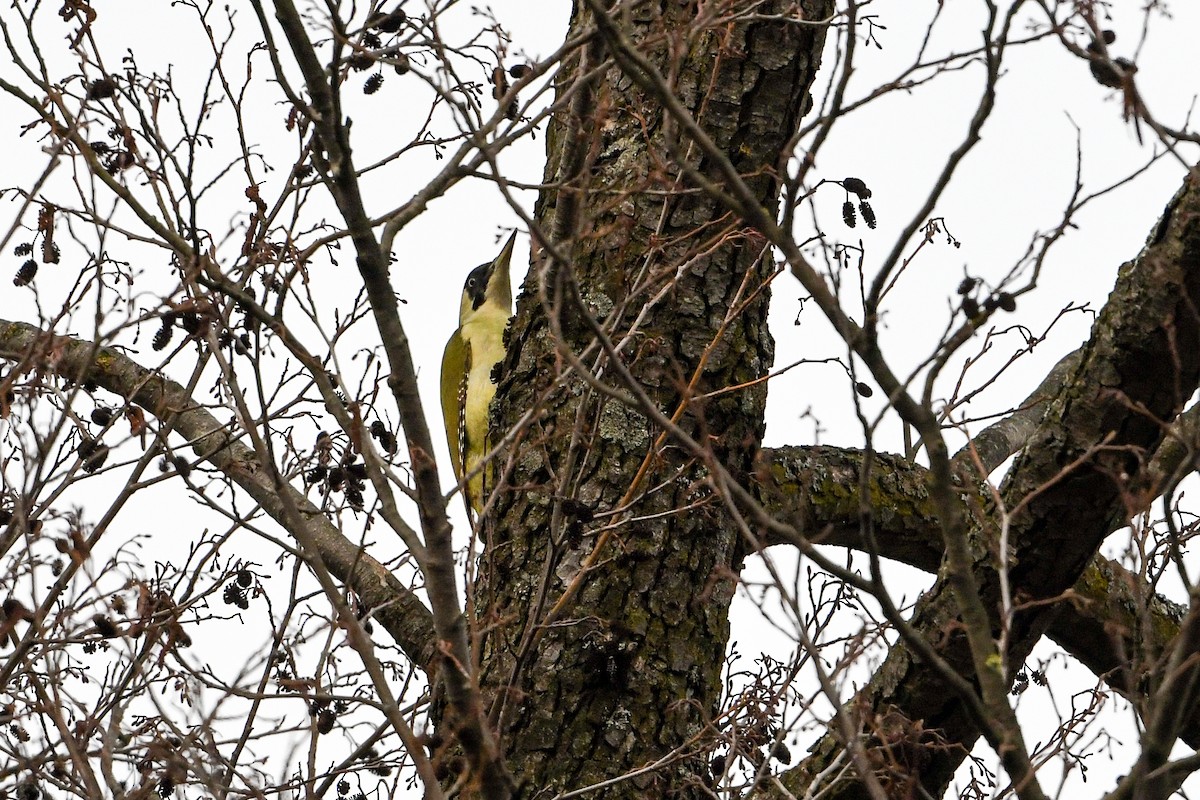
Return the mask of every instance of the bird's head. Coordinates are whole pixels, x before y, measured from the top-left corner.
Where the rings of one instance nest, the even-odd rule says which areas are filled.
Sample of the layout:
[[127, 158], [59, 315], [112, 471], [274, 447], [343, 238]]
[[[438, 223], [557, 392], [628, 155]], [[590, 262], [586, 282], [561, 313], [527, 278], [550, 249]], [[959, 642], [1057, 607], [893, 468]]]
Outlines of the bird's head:
[[503, 309], [507, 315], [511, 308], [510, 264], [516, 236], [515, 231], [508, 239], [501, 252], [492, 262], [478, 266], [470, 272], [465, 281], [460, 306], [459, 326], [465, 323], [485, 305], [495, 306]]

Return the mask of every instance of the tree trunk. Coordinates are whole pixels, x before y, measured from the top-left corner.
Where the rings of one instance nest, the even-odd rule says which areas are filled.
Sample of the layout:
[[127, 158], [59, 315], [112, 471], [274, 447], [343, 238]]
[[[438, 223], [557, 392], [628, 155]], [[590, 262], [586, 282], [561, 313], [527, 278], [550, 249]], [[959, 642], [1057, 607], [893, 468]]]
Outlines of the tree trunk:
[[[729, 631], [728, 611], [744, 549], [742, 534], [711, 484], [709, 463], [719, 463], [740, 479], [748, 476], [763, 433], [764, 382], [701, 401], [705, 393], [750, 382], [768, 373], [774, 348], [767, 326], [768, 281], [775, 269], [762, 241], [693, 183], [682, 162], [714, 182], [718, 175], [666, 118], [659, 98], [645, 94], [611, 64], [591, 83], [585, 79], [609, 51], [596, 42], [559, 83], [560, 98], [575, 91], [570, 114], [555, 121], [548, 137], [547, 183], [562, 183], [539, 203], [536, 236], [545, 247], [520, 296], [501, 387], [497, 430], [509, 430], [532, 408], [538, 414], [499, 462], [504, 476], [496, 524], [490, 528], [480, 575], [477, 629], [485, 635], [482, 674], [514, 773], [528, 796], [546, 796], [615, 778], [670, 756], [671, 766], [605, 788], [604, 797], [693, 796], [707, 778], [705, 728], [717, 708]], [[621, 18], [621, 31], [669, 78], [678, 96], [769, 208], [776, 207], [779, 157], [807, 105], [825, 29], [774, 22], [684, 30], [695, 24], [696, 3], [670, 3]], [[629, 394], [621, 369], [635, 377], [656, 409], [677, 422], [706, 452], [701, 456], [664, 436], [646, 415], [605, 388]], [[591, 12], [577, 4], [569, 37], [596, 25]], [[595, 324], [618, 349], [619, 365], [596, 346]], [[824, 18], [832, 4], [806, 3], [809, 19]]]

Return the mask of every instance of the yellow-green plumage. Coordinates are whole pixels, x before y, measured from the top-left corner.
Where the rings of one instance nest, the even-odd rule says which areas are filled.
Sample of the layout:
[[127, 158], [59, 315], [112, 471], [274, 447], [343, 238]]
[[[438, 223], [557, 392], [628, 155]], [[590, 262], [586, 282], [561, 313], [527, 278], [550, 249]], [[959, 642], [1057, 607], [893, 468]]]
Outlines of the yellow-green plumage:
[[476, 513], [481, 512], [485, 495], [485, 469], [478, 469], [482, 458], [488, 450], [488, 408], [497, 388], [492, 379], [494, 367], [504, 356], [503, 334], [511, 313], [510, 263], [515, 239], [514, 232], [495, 261], [472, 270], [465, 283], [460, 304], [459, 327], [446, 344], [441, 367], [441, 401], [451, 461], [456, 479], [461, 483], [465, 475], [474, 473], [464, 488], [467, 500]]

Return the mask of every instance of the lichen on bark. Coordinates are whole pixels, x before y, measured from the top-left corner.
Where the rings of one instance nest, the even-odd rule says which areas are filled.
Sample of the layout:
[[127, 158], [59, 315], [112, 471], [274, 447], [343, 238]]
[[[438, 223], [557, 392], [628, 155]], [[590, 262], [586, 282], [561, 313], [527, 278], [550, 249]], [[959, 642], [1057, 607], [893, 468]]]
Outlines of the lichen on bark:
[[[613, 64], [589, 88], [578, 119], [559, 119], [549, 130], [547, 182], [568, 184], [539, 200], [536, 237], [558, 231], [566, 235], [543, 242], [565, 257], [569, 267], [542, 253], [519, 300], [496, 410], [500, 427], [512, 426], [535, 406], [538, 418], [519, 437], [482, 562], [478, 629], [486, 629], [482, 673], [517, 780], [548, 794], [614, 778], [674, 753], [668, 765], [606, 788], [605, 797], [692, 796], [707, 778], [705, 727], [717, 709], [729, 627], [728, 610], [746, 544], [710, 484], [709, 458], [748, 481], [762, 434], [765, 383], [698, 400], [703, 394], [755, 381], [769, 370], [774, 348], [766, 323], [771, 260], [762, 258], [763, 243], [713, 198], [695, 190], [680, 162], [711, 178], [716, 172], [665, 115], [659, 99], [640, 89]], [[764, 207], [775, 208], [780, 153], [802, 114], [824, 36], [824, 28], [799, 26], [764, 18], [680, 38], [676, 34], [695, 22], [693, 3], [650, 5], [622, 20], [621, 34], [647, 56], [751, 185]], [[703, 459], [662, 435], [641, 412], [563, 370], [571, 355], [619, 392], [625, 390], [594, 346], [594, 331], [580, 315], [590, 314], [614, 342], [623, 342], [620, 358], [652, 403], [709, 450]], [[569, 36], [594, 24], [590, 11], [577, 3]], [[572, 303], [574, 286], [584, 298], [605, 297], [609, 303]], [[593, 46], [581, 60], [602, 58], [612, 51]], [[587, 213], [567, 219], [572, 203], [586, 203]], [[570, 72], [560, 79], [560, 91], [577, 87]], [[813, 3], [814, 16], [828, 15], [831, 3]]]

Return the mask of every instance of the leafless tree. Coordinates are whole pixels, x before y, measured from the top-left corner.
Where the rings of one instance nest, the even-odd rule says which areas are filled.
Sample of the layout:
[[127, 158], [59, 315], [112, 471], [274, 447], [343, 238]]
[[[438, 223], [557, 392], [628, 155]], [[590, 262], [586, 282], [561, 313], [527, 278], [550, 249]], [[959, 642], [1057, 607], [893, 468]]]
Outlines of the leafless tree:
[[[429, 4], [173, 3], [157, 42], [189, 54], [162, 71], [120, 41], [136, 12], [69, 0], [58, 8], [17, 0], [0, 13], [10, 65], [0, 71], [13, 167], [36, 169], [8, 188], [2, 248], [15, 276], [2, 304], [0, 599], [0, 793], [7, 797], [509, 797], [1043, 797], [1078, 789], [1085, 758], [1108, 746], [1099, 720], [1121, 697], [1136, 714], [1133, 752], [1109, 798], [1170, 797], [1199, 764], [1174, 746], [1200, 743], [1200, 600], [1188, 551], [1197, 516], [1182, 500], [1197, 458], [1193, 398], [1200, 380], [1200, 175], [1188, 122], [1161, 119], [1139, 93], [1139, 52], [1109, 33], [1102, 2], [980, 2], [983, 25], [949, 50], [930, 44], [944, 5], [934, 4], [914, 63], [864, 93], [849, 81], [888, 17], [856, 0], [576, 1], [560, 49], [527, 60], [493, 13]], [[1063, 64], [1094, 77], [1158, 161], [1186, 174], [1140, 254], [1125, 263], [1089, 334], [1025, 399], [973, 420], [967, 404], [1001, 390], [1072, 304], [998, 363], [988, 361], [1085, 206], [1135, 177], [1092, 191], [1078, 178], [1056, 227], [1035, 233], [1014, 265], [925, 287], [928, 346], [918, 357], [897, 357], [888, 321], [933, 248], [958, 245], [939, 209], [993, 116], [1002, 74], [1031, 46], [1052, 46]], [[400, 301], [421, 279], [403, 244], [432, 203], [466, 183], [494, 187], [531, 241], [531, 262], [498, 370], [485, 513], [454, 531], [458, 492], [439, 471], [435, 404], [418, 388], [417, 315]], [[877, 226], [871, 175], [826, 176], [815, 165], [859, 110], [965, 73], [976, 81], [968, 125], [888, 244], [864, 246], [856, 231]], [[860, 424], [835, 444], [762, 447], [767, 390], [791, 369], [838, 370], [837, 392]], [[776, 368], [767, 317], [772, 285], [803, 287], [802, 325], [827, 320], [840, 349]], [[1096, 676], [1092, 688], [1066, 700], [1033, 648], [1045, 638]], [[503, 168], [511, 149], [545, 139], [545, 178], [535, 183]], [[898, 561], [930, 576], [915, 604], [889, 580]], [[1034, 693], [1060, 714], [1041, 726], [1017, 710]], [[739, 589], [761, 621], [735, 630], [729, 612]], [[791, 644], [781, 660], [750, 642], [764, 628]], [[468, 272], [449, 242], [437, 269]], [[1149, 2], [1143, 32], [1170, 20]], [[1098, 554], [1117, 530], [1119, 561]]]

